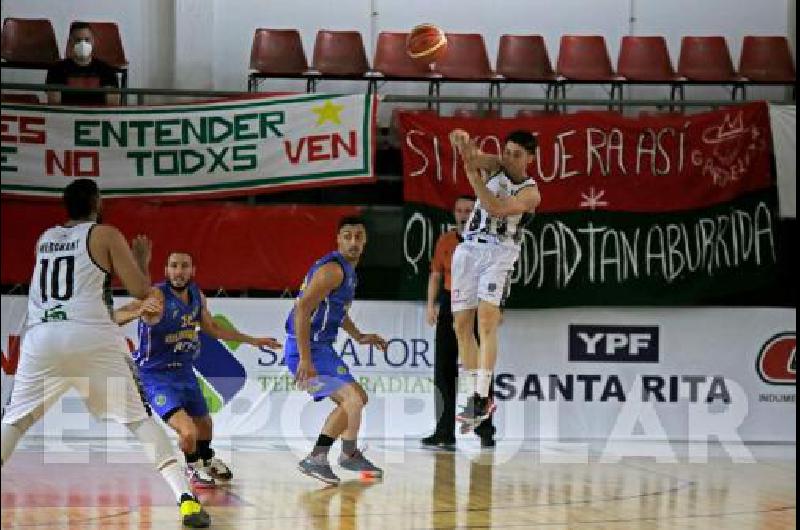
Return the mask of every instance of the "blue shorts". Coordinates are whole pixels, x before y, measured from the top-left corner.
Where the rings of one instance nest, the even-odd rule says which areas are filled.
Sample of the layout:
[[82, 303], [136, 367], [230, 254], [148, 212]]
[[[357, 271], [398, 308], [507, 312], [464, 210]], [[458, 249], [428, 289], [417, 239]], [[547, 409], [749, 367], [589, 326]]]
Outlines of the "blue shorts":
[[140, 370], [139, 377], [146, 397], [153, 410], [166, 422], [174, 412], [180, 409], [184, 409], [190, 417], [203, 417], [209, 414], [205, 398], [193, 370], [189, 369], [167, 370], [149, 372]]
[[[311, 343], [312, 362], [317, 373], [317, 377], [311, 380], [308, 391], [313, 397], [315, 401], [319, 401], [329, 396], [345, 385], [356, 381], [350, 373], [348, 367], [336, 353], [331, 343]], [[286, 365], [295, 376], [299, 362], [299, 352], [295, 338], [288, 338], [284, 347]]]

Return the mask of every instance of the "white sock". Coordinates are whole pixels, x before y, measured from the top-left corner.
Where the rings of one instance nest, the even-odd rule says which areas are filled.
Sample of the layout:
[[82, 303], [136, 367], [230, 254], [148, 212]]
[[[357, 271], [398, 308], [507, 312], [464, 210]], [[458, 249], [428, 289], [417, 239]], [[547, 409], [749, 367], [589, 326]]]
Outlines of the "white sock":
[[466, 369], [465, 372], [467, 376], [468, 380], [467, 388], [468, 396], [471, 396], [478, 391], [478, 374], [479, 370], [475, 369]]
[[182, 467], [176, 460], [159, 469], [162, 476], [172, 490], [177, 502], [179, 503], [183, 494], [193, 495], [191, 491]]
[[171, 488], [178, 502], [183, 494], [191, 494], [190, 487], [171, 443], [163, 429], [157, 423], [150, 417], [142, 421], [126, 425], [143, 445], [146, 453]]
[[492, 380], [492, 373], [490, 370], [480, 369], [477, 372], [477, 393], [482, 397], [488, 397]]
[[0, 463], [5, 464], [13, 452], [24, 433], [22, 430], [11, 424], [3, 423], [0, 432]]

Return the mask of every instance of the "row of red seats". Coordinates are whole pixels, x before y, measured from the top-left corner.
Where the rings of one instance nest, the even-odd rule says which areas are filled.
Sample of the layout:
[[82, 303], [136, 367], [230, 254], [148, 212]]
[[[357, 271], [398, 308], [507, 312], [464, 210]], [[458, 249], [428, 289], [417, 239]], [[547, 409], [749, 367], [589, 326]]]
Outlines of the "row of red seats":
[[616, 72], [612, 66], [604, 36], [561, 36], [557, 65], [553, 70], [543, 37], [538, 35], [501, 35], [495, 70], [491, 68], [483, 38], [480, 34], [447, 33], [448, 51], [444, 59], [429, 68], [410, 59], [405, 50], [406, 33], [384, 32], [379, 34], [373, 64], [370, 68], [360, 33], [356, 31], [318, 31], [310, 70], [298, 31], [291, 29], [256, 29], [252, 45], [250, 63], [250, 87], [255, 89], [255, 80], [262, 78], [284, 78], [317, 76], [325, 78], [356, 79], [375, 77], [394, 80], [427, 80], [550, 83], [560, 82], [625, 83], [794, 84], [796, 75], [787, 39], [781, 36], [748, 36], [744, 38], [738, 72], [735, 68], [724, 37], [683, 37], [677, 70], [673, 68], [664, 36], [626, 36], [622, 38]]
[[[3, 23], [0, 41], [0, 55], [3, 61], [3, 67], [9, 67], [39, 69], [46, 68], [62, 58], [56, 42], [55, 31], [49, 19], [34, 19], [6, 18]], [[118, 26], [113, 22], [88, 22], [95, 36], [94, 53], [96, 57], [118, 70], [127, 69], [128, 64]], [[70, 23], [70, 30], [75, 22]]]

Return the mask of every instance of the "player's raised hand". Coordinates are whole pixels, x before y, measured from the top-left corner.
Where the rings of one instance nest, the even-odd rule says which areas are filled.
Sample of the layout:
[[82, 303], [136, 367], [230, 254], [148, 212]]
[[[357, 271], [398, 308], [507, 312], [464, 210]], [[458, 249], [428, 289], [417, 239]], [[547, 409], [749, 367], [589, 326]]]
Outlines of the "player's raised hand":
[[449, 133], [449, 137], [451, 144], [458, 150], [463, 152], [463, 149], [469, 141], [470, 138], [468, 133], [462, 129], [455, 129]]
[[261, 348], [265, 348], [278, 349], [282, 348], [282, 344], [276, 339], [271, 337], [254, 337], [251, 344], [256, 347]]
[[387, 341], [379, 335], [375, 334], [362, 334], [358, 341], [359, 344], [366, 345], [373, 345], [378, 347], [381, 351], [385, 352], [388, 346]]
[[148, 265], [152, 256], [152, 241], [145, 235], [139, 234], [131, 241], [131, 249], [138, 264]]

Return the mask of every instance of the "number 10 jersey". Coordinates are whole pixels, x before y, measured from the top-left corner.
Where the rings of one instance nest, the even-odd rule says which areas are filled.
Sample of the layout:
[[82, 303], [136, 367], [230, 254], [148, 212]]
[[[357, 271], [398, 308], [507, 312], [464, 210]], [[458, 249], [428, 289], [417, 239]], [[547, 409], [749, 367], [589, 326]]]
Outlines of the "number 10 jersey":
[[88, 239], [96, 223], [84, 222], [71, 227], [55, 226], [45, 231], [40, 237], [36, 246], [36, 263], [30, 285], [28, 305], [27, 327], [50, 322], [63, 321], [94, 325], [104, 325], [115, 326], [111, 318], [112, 304], [110, 285], [110, 274], [99, 266], [89, 254]]

